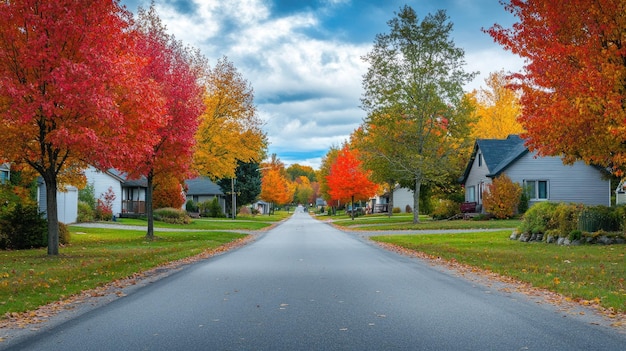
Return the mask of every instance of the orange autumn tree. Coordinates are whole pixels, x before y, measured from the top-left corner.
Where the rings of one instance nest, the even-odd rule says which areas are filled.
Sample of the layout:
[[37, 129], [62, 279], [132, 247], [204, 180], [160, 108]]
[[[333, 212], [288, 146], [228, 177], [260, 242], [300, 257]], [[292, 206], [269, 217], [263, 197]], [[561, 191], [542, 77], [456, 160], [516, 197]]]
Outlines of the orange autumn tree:
[[[326, 177], [329, 190], [328, 192], [334, 200], [346, 201], [350, 199], [353, 210], [355, 200], [367, 200], [376, 193], [377, 185], [370, 180], [371, 171], [366, 171], [362, 169], [358, 154], [358, 150], [352, 150], [346, 145], [340, 150], [334, 163], [331, 165], [329, 174]], [[352, 219], [354, 219], [354, 211], [352, 211]]]
[[527, 147], [541, 155], [563, 156], [565, 163], [571, 163], [578, 159], [593, 164], [612, 167], [617, 173], [623, 173], [626, 168], [626, 88], [626, 2], [622, 0], [574, 0], [564, 1], [542, 0], [510, 0], [504, 8], [517, 17], [519, 22], [514, 24], [512, 28], [505, 28], [497, 24], [485, 31], [498, 43], [527, 61], [523, 72], [511, 76], [516, 82], [512, 87], [523, 90], [521, 101], [523, 112], [520, 121], [526, 130]]
[[[265, 201], [269, 202], [271, 204], [281, 205], [289, 203], [293, 198], [293, 189], [289, 182], [281, 172], [281, 170], [276, 168], [270, 168], [266, 170], [263, 170], [262, 179], [260, 198]], [[270, 209], [270, 214], [274, 210]]]

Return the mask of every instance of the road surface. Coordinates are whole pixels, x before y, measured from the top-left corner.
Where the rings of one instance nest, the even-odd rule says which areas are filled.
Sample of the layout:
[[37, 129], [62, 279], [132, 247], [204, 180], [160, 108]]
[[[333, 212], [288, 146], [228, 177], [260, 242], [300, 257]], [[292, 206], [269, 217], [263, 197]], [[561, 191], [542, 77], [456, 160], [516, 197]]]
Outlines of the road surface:
[[313, 219], [300, 208], [290, 219], [265, 234], [250, 245], [190, 266], [78, 317], [15, 341], [9, 340], [0, 346], [14, 350], [356, 350], [626, 350], [626, 335], [615, 330], [558, 310], [549, 304], [540, 304], [521, 295], [504, 292], [456, 276], [420, 260], [397, 255]]

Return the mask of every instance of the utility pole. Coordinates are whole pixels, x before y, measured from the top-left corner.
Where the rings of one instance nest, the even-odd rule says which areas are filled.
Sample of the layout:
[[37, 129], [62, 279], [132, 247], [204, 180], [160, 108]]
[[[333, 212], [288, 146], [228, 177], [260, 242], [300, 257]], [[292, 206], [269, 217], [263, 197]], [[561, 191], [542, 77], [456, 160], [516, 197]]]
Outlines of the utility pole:
[[234, 187], [235, 179], [233, 178], [231, 178], [231, 189], [232, 215], [231, 215], [233, 220], [237, 219], [236, 218], [236, 196]]

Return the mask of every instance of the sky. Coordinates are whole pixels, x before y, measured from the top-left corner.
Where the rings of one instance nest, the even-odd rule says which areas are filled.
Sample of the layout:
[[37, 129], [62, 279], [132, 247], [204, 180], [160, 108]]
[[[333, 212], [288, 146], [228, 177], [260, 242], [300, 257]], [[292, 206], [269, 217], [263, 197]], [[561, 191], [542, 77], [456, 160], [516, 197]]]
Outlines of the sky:
[[[269, 141], [268, 156], [274, 154], [287, 166], [297, 163], [318, 169], [322, 159], [332, 147], [340, 147], [365, 118], [365, 111], [359, 107], [362, 93], [362, 78], [369, 66], [360, 58], [371, 50], [376, 34], [389, 33], [388, 21], [405, 5], [412, 6], [420, 19], [441, 9], [445, 10], [454, 29], [451, 38], [456, 46], [465, 50], [466, 72], [479, 72], [476, 78], [464, 88], [468, 91], [485, 87], [485, 79], [490, 73], [498, 71], [517, 72], [523, 68], [522, 59], [506, 51], [481, 30], [497, 23], [509, 28], [516, 20], [497, 0], [215, 0], [155, 0], [157, 12], [170, 33], [183, 42], [200, 50], [213, 65], [220, 58], [226, 56], [254, 89], [255, 103]], [[138, 7], [148, 8], [151, 0], [121, 0], [122, 4], [135, 14]]]

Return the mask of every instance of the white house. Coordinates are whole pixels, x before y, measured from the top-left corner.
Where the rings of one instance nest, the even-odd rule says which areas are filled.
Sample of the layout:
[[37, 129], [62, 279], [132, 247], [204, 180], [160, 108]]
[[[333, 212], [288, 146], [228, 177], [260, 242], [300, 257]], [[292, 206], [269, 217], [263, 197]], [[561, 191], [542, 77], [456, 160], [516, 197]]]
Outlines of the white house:
[[[407, 206], [409, 206], [412, 210], [414, 205], [413, 198], [413, 191], [410, 189], [398, 186], [397, 184], [393, 190], [393, 202], [392, 206], [395, 208], [399, 208], [401, 212], [406, 212]], [[373, 213], [385, 213], [388, 211], [388, 207], [390, 199], [390, 195], [387, 191], [384, 195], [377, 195], [369, 200], [369, 206]]]
[[[71, 186], [66, 186], [64, 191], [57, 191], [57, 207], [58, 221], [67, 224], [74, 223], [77, 221], [78, 211], [78, 188]], [[37, 181], [37, 199], [39, 210], [45, 214], [47, 209], [47, 196], [45, 184], [40, 176]]]
[[115, 200], [112, 208], [113, 214], [120, 217], [140, 215], [145, 214], [145, 199], [147, 187], [147, 180], [143, 177], [136, 179], [130, 179], [126, 174], [115, 169], [111, 169], [102, 171], [90, 166], [85, 172], [87, 183], [93, 185], [94, 189], [94, 195], [96, 199], [100, 198], [111, 189], [115, 195]]

